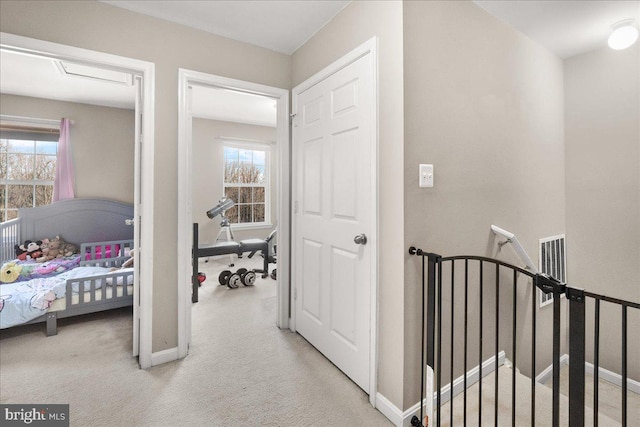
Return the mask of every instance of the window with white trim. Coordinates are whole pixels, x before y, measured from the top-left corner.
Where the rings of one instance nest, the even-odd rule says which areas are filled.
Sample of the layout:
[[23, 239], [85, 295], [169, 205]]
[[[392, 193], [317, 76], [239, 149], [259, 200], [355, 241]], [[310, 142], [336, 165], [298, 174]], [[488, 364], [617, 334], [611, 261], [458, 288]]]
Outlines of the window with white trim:
[[52, 200], [55, 171], [57, 160], [57, 141], [39, 140], [36, 135], [31, 139], [0, 139], [0, 221], [4, 222], [17, 217], [19, 208], [27, 208], [50, 204]]
[[224, 143], [223, 191], [225, 196], [235, 202], [235, 206], [225, 212], [231, 224], [243, 225], [265, 225], [270, 224], [269, 173], [269, 147], [265, 145], [251, 145]]

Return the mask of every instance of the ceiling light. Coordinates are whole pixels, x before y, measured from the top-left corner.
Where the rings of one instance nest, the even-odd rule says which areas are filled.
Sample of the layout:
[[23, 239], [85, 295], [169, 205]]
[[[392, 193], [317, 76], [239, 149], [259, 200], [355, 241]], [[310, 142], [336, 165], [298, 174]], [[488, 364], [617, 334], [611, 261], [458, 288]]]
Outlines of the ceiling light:
[[620, 50], [628, 48], [635, 43], [638, 38], [638, 30], [634, 25], [634, 19], [626, 19], [616, 23], [612, 27], [612, 32], [608, 40], [608, 46], [615, 50]]

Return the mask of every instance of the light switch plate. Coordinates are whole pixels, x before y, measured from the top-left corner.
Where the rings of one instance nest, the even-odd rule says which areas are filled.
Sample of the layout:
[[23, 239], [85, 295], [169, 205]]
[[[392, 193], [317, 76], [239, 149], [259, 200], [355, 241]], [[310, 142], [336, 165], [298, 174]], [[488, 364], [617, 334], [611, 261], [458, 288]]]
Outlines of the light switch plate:
[[432, 164], [419, 164], [419, 187], [424, 188], [434, 187], [434, 169]]

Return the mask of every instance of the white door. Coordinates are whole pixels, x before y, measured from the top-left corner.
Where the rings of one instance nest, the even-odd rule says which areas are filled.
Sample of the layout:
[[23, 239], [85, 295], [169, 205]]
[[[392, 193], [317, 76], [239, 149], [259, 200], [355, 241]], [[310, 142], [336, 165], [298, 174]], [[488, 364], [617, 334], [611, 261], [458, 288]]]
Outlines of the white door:
[[369, 52], [300, 93], [294, 88], [293, 156], [294, 162], [294, 226], [293, 281], [296, 330], [366, 392], [370, 391], [371, 304], [374, 287], [372, 273], [372, 255], [375, 243], [375, 152], [376, 148], [375, 119], [376, 94], [373, 71], [373, 55]]
[[[141, 201], [141, 179], [142, 175], [141, 162], [141, 143], [143, 107], [142, 96], [142, 77], [136, 76], [134, 79], [136, 97], [135, 102], [135, 130], [134, 171], [134, 219], [133, 223], [134, 231], [134, 246], [137, 252], [135, 256], [137, 260], [141, 259], [140, 235]], [[139, 356], [140, 324], [140, 289], [139, 285], [140, 269], [140, 262], [134, 262], [134, 280], [133, 287], [134, 291], [133, 312], [133, 356]]]

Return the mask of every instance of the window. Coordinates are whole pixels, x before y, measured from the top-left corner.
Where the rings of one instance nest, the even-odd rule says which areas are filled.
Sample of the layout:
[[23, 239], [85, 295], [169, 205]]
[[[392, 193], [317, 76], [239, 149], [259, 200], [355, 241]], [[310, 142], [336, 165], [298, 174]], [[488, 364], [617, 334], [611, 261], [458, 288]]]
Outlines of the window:
[[270, 223], [269, 212], [269, 148], [264, 146], [250, 148], [234, 145], [224, 144], [224, 166], [223, 189], [225, 196], [235, 202], [235, 206], [227, 211], [226, 214], [231, 224], [266, 224]]
[[52, 200], [57, 154], [57, 142], [44, 140], [0, 139], [0, 221], [6, 221], [17, 217], [18, 208], [34, 207], [49, 204]]

